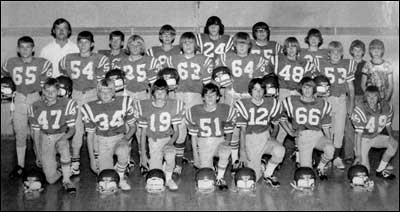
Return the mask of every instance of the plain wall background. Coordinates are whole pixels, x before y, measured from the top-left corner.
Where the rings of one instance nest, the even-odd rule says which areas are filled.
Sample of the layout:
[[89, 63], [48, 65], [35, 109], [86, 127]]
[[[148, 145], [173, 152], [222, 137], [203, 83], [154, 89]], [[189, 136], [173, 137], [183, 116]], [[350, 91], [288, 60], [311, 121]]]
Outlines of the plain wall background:
[[[147, 47], [159, 45], [158, 36], [158, 29], [165, 24], [170, 24], [176, 28], [178, 33], [175, 43], [176, 45], [181, 33], [187, 31], [202, 32], [206, 21], [209, 16], [216, 15], [220, 17], [225, 25], [227, 34], [233, 34], [238, 31], [251, 32], [252, 25], [260, 20], [269, 24], [272, 30], [271, 39], [283, 43], [284, 39], [290, 36], [296, 36], [303, 47], [305, 47], [304, 38], [309, 28], [316, 27], [321, 29], [324, 39], [323, 48], [332, 40], [342, 41], [345, 51], [345, 57], [349, 57], [348, 50], [350, 43], [357, 38], [368, 44], [373, 38], [379, 38], [385, 42], [385, 54], [384, 58], [392, 62], [394, 69], [395, 88], [392, 100], [395, 111], [393, 126], [395, 130], [399, 130], [399, 90], [399, 37], [399, 2], [316, 2], [312, 1], [294, 2], [205, 2], [196, 1], [176, 2], [75, 2], [71, 1], [49, 2], [9, 2], [1, 1], [1, 62], [16, 55], [16, 40], [23, 35], [31, 35], [35, 41], [35, 49], [38, 55], [42, 47], [52, 40], [50, 32], [54, 20], [61, 17], [69, 20], [73, 28], [72, 40], [76, 43], [76, 35], [82, 30], [91, 30], [95, 36], [95, 49], [108, 49], [108, 33], [114, 30], [122, 30], [127, 37], [135, 33], [143, 35]], [[364, 59], [369, 59], [368, 52]]]

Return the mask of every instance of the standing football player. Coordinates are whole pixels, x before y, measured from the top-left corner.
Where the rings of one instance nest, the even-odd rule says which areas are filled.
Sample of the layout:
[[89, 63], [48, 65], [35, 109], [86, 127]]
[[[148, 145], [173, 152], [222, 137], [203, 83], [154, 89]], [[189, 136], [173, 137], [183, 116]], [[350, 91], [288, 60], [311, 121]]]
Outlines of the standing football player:
[[[28, 124], [28, 109], [30, 105], [40, 99], [39, 93], [46, 78], [52, 76], [52, 66], [51, 62], [43, 58], [33, 56], [34, 42], [32, 38], [28, 36], [23, 36], [18, 39], [17, 46], [18, 57], [14, 57], [7, 60], [2, 67], [1, 76], [8, 76], [12, 78], [14, 83], [16, 86], [16, 92], [14, 100], [15, 102], [15, 108], [11, 108], [13, 123], [13, 129], [15, 133], [16, 141], [17, 165], [10, 174], [10, 178], [21, 177], [24, 171], [27, 136], [30, 130]], [[37, 159], [37, 165], [40, 166], [40, 161]], [[39, 150], [35, 148], [36, 153], [37, 154]], [[35, 147], [39, 145], [35, 143]]]
[[78, 103], [78, 116], [76, 122], [76, 131], [72, 141], [72, 175], [80, 175], [80, 151], [83, 141], [84, 127], [82, 121], [82, 116], [80, 108], [83, 104], [97, 99], [96, 87], [98, 81], [104, 78], [110, 67], [108, 58], [104, 55], [92, 52], [94, 45], [94, 38], [92, 33], [88, 31], [83, 31], [78, 34], [77, 40], [80, 53], [74, 53], [66, 55], [60, 62], [59, 69], [62, 74], [71, 78], [73, 82], [73, 89], [72, 98]]
[[[355, 152], [356, 156], [355, 163], [360, 163], [365, 166], [370, 170], [369, 155], [369, 151], [371, 147], [380, 148], [386, 148], [386, 149], [376, 170], [376, 176], [382, 178], [391, 180], [395, 178], [395, 175], [388, 170], [386, 168], [390, 159], [396, 154], [398, 146], [398, 142], [393, 138], [391, 123], [393, 116], [393, 107], [385, 101], [380, 95], [380, 89], [375, 86], [368, 86], [365, 91], [364, 96], [364, 101], [355, 106], [352, 116], [352, 122], [355, 128]], [[380, 134], [385, 127], [389, 135], [384, 135]]]
[[308, 46], [308, 48], [300, 50], [300, 58], [307, 60], [312, 63], [315, 59], [315, 58], [322, 59], [322, 58], [327, 59], [328, 57], [328, 51], [329, 50], [320, 48], [321, 47], [323, 43], [323, 39], [322, 34], [319, 29], [313, 28], [308, 31], [307, 35], [304, 40], [305, 42]]
[[[175, 166], [175, 157], [176, 151], [173, 144], [177, 139], [180, 133], [178, 125], [182, 122], [184, 111], [184, 103], [178, 100], [168, 99], [168, 85], [166, 81], [162, 79], [158, 79], [153, 83], [151, 90], [152, 99], [138, 101], [136, 107], [139, 115], [138, 126], [142, 128], [140, 137], [141, 147], [141, 165], [148, 168], [149, 170], [156, 169], [163, 169], [163, 158], [166, 161], [164, 170], [166, 179], [166, 186], [171, 190], [177, 190], [178, 186], [171, 177]], [[146, 149], [146, 136], [148, 139], [148, 144], [150, 156], [150, 159], [147, 158]]]
[[123, 32], [119, 31], [112, 31], [109, 35], [109, 45], [110, 49], [108, 50], [98, 50], [98, 53], [102, 54], [108, 57], [111, 67], [111, 68], [116, 69], [116, 68], [121, 69], [121, 67], [119, 67], [115, 64], [118, 63], [123, 58], [127, 57], [128, 56], [126, 51], [124, 48], [124, 42], [125, 36]]
[[254, 54], [258, 54], [262, 55], [269, 61], [273, 64], [275, 63], [276, 58], [281, 52], [281, 47], [279, 43], [275, 41], [270, 41], [270, 29], [268, 25], [264, 22], [258, 22], [252, 26], [252, 33], [254, 40], [252, 40], [252, 46], [251, 53]]
[[192, 136], [192, 144], [195, 166], [199, 168], [213, 168], [213, 156], [219, 156], [216, 181], [215, 184], [221, 189], [228, 188], [226, 182], [223, 178], [228, 164], [231, 151], [229, 144], [233, 130], [233, 124], [236, 114], [233, 106], [221, 103], [218, 103], [220, 96], [220, 94], [218, 86], [212, 83], [207, 83], [202, 90], [202, 98], [204, 103], [192, 107], [187, 111], [186, 118], [188, 124], [189, 132]]
[[[119, 185], [122, 190], [130, 190], [131, 188], [126, 179], [124, 174], [128, 165], [130, 148], [129, 142], [136, 130], [135, 121], [136, 121], [135, 112], [133, 106], [133, 101], [131, 97], [127, 96], [115, 96], [115, 85], [113, 80], [109, 79], [102, 79], [97, 86], [98, 99], [85, 104], [82, 107], [83, 120], [85, 121], [85, 128], [88, 133], [87, 139], [89, 155], [91, 163], [92, 165], [95, 160], [94, 153], [98, 151], [98, 173], [105, 169], [115, 169], [120, 178]], [[113, 158], [114, 153], [117, 157], [117, 162], [114, 167]], [[126, 125], [130, 128], [127, 132]], [[95, 138], [97, 142], [93, 142]]]
[[[54, 184], [62, 175], [63, 179], [63, 186], [66, 191], [72, 193], [76, 192], [76, 189], [74, 185], [70, 180], [71, 172], [71, 157], [68, 139], [72, 137], [75, 132], [75, 123], [77, 115], [77, 105], [74, 100], [66, 98], [58, 98], [59, 86], [59, 82], [53, 78], [48, 78], [44, 84], [42, 90], [44, 98], [32, 104], [29, 111], [29, 119], [33, 132], [33, 138], [36, 143], [40, 144], [40, 150], [37, 156], [41, 158], [43, 171], [46, 177], [47, 183]], [[57, 170], [57, 163], [56, 154], [59, 153], [62, 173]]]
[[275, 140], [277, 133], [278, 126], [272, 127], [274, 130], [271, 135], [269, 129], [273, 123], [276, 125], [281, 113], [281, 103], [275, 97], [268, 97], [264, 98], [266, 88], [263, 78], [254, 78], [249, 82], [248, 91], [251, 94], [252, 98], [239, 100], [235, 103], [235, 107], [239, 114], [240, 115], [237, 121], [237, 125], [241, 127], [240, 148], [240, 161], [242, 161], [255, 171], [256, 175], [256, 181], [262, 177], [261, 172], [261, 159], [263, 154], [271, 154], [271, 158], [268, 162], [264, 171], [263, 176], [264, 181], [274, 187], [278, 187], [280, 184], [277, 177], [273, 176], [273, 172], [280, 162], [281, 163], [285, 154], [285, 147]]

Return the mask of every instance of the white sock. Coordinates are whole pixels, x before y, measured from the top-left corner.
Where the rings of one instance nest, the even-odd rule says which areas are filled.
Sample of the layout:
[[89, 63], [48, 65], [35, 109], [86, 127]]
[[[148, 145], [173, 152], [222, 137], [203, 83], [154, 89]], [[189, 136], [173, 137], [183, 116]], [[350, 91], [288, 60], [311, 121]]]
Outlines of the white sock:
[[23, 168], [24, 168], [25, 160], [25, 156], [26, 146], [24, 147], [16, 147], [17, 155], [18, 165], [22, 167]]
[[232, 155], [231, 153], [233, 164], [237, 159], [238, 161], [238, 149], [232, 149], [231, 151]]
[[218, 168], [217, 179], [222, 179], [223, 178], [225, 173], [225, 169]]
[[382, 160], [381, 160], [379, 165], [377, 169], [375, 170], [378, 172], [379, 172], [383, 171], [386, 167], [388, 163], [389, 162], [386, 162]]
[[124, 180], [124, 172], [117, 172], [120, 178], [120, 182], [122, 180]]
[[264, 175], [265, 177], [269, 177], [272, 176], [275, 169], [278, 165], [279, 164], [269, 162], [266, 167], [265, 172], [264, 170]]
[[326, 163], [319, 162], [318, 167], [317, 165], [317, 169], [323, 169], [326, 165]]
[[[63, 165], [61, 166], [62, 170], [63, 182], [70, 182], [71, 170], [69, 163], [68, 165]], [[57, 173], [59, 173], [58, 171]]]
[[169, 172], [165, 171], [166, 180], [167, 182], [172, 179], [172, 172]]
[[300, 162], [299, 159], [299, 151], [297, 151], [295, 152], [296, 158], [296, 162], [300, 163], [298, 162]]

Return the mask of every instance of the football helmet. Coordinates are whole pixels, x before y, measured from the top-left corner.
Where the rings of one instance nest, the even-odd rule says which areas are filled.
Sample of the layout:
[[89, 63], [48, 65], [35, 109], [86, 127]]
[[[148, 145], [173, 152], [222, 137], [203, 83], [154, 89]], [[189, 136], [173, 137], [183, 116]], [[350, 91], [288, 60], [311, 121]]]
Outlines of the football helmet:
[[59, 83], [59, 86], [58, 97], [64, 97], [71, 98], [72, 93], [73, 89], [73, 82], [70, 77], [64, 76], [60, 76], [56, 78]]
[[213, 69], [212, 74], [212, 80], [214, 80], [219, 87], [227, 87], [231, 85], [232, 85], [233, 80], [232, 79], [232, 75], [231, 71], [228, 67], [224, 66], [220, 66]]
[[316, 87], [316, 95], [319, 97], [326, 97], [330, 96], [330, 82], [328, 78], [326, 76], [322, 75], [319, 75], [315, 77], [314, 80]]
[[164, 68], [157, 73], [158, 78], [164, 79], [167, 83], [170, 91], [178, 89], [177, 88], [179, 83], [180, 77], [178, 71], [174, 68], [170, 68], [166, 67], [168, 68]]
[[216, 175], [213, 169], [211, 168], [205, 167], [207, 168], [202, 168], [198, 169], [195, 175], [195, 183], [197, 191], [201, 192], [202, 193], [210, 193], [214, 191], [215, 189], [215, 185]]
[[44, 190], [44, 186], [46, 182], [45, 174], [40, 170], [38, 169], [32, 169], [27, 171], [26, 171], [23, 177], [24, 191], [24, 193], [39, 192], [43, 191]]
[[103, 169], [99, 174], [97, 178], [97, 189], [100, 193], [105, 194], [110, 194], [115, 192], [118, 191], [118, 187], [120, 179], [120, 178], [117, 172], [113, 169]]
[[372, 180], [369, 179], [369, 174], [368, 170], [365, 166], [360, 164], [357, 164], [350, 167], [347, 174], [348, 174], [348, 178], [352, 187], [359, 186], [366, 188], [372, 188], [374, 184]]
[[241, 191], [255, 191], [256, 187], [256, 174], [254, 170], [248, 167], [241, 167], [236, 173], [234, 177], [234, 181], [237, 188]]
[[115, 88], [115, 92], [119, 92], [124, 90], [126, 82], [125, 76], [125, 72], [120, 69], [112, 69], [106, 73], [105, 78], [111, 79], [114, 80]]
[[165, 190], [165, 186], [166, 180], [164, 172], [160, 169], [152, 169], [147, 173], [146, 178], [146, 184], [145, 188], [147, 192], [152, 193], [157, 193], [161, 192]]
[[277, 97], [279, 94], [279, 80], [277, 76], [275, 74], [271, 73], [266, 75], [262, 78], [266, 88], [265, 96], [268, 97]]
[[300, 190], [309, 189], [313, 190], [315, 186], [316, 180], [316, 176], [312, 168], [308, 167], [300, 167], [296, 169], [294, 176], [294, 182], [290, 184], [294, 187], [294, 188]]
[[16, 86], [11, 77], [4, 77], [2, 78], [1, 79], [1, 101], [11, 101], [13, 98], [15, 94], [16, 88]]

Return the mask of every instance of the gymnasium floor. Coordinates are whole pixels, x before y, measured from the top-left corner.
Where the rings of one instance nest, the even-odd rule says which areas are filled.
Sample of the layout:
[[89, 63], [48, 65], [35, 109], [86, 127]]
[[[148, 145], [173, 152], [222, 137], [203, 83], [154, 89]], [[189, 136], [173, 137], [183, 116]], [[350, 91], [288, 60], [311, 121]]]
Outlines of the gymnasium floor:
[[[226, 191], [217, 190], [213, 193], [207, 195], [195, 193], [194, 184], [194, 170], [187, 163], [184, 167], [182, 175], [177, 180], [180, 189], [175, 192], [166, 191], [160, 195], [149, 194], [144, 191], [144, 178], [140, 176], [138, 168], [129, 175], [129, 181], [132, 187], [132, 191], [124, 192], [120, 191], [112, 196], [101, 196], [95, 189], [96, 179], [94, 174], [89, 171], [86, 145], [82, 147], [81, 172], [80, 176], [73, 179], [77, 186], [77, 193], [72, 195], [65, 192], [61, 187], [60, 181], [53, 185], [48, 185], [39, 197], [30, 198], [24, 195], [23, 191], [22, 180], [8, 180], [8, 174], [16, 164], [15, 141], [11, 138], [1, 138], [1, 210], [31, 210], [35, 211], [44, 210], [146, 210], [313, 210], [317, 211], [330, 210], [375, 210], [379, 211], [386, 210], [399, 210], [399, 159], [398, 152], [393, 161], [395, 169], [396, 179], [392, 181], [386, 181], [375, 178], [375, 170], [372, 174], [375, 186], [372, 192], [358, 192], [351, 189], [346, 177], [348, 165], [345, 172], [332, 168], [328, 170], [329, 181], [320, 182], [318, 179], [316, 189], [311, 193], [305, 193], [293, 190], [289, 183], [292, 179], [294, 171], [294, 162], [287, 158], [293, 152], [293, 142], [289, 140], [285, 143], [287, 150], [284, 164], [277, 174], [282, 186], [278, 189], [273, 189], [259, 180], [255, 193], [247, 194], [237, 193], [230, 190]], [[379, 162], [377, 157], [383, 154], [383, 150], [375, 149], [370, 154], [372, 170], [376, 168]], [[33, 165], [34, 158], [31, 142], [28, 146], [27, 162], [29, 167]], [[227, 174], [228, 183], [232, 183], [232, 176]]]

